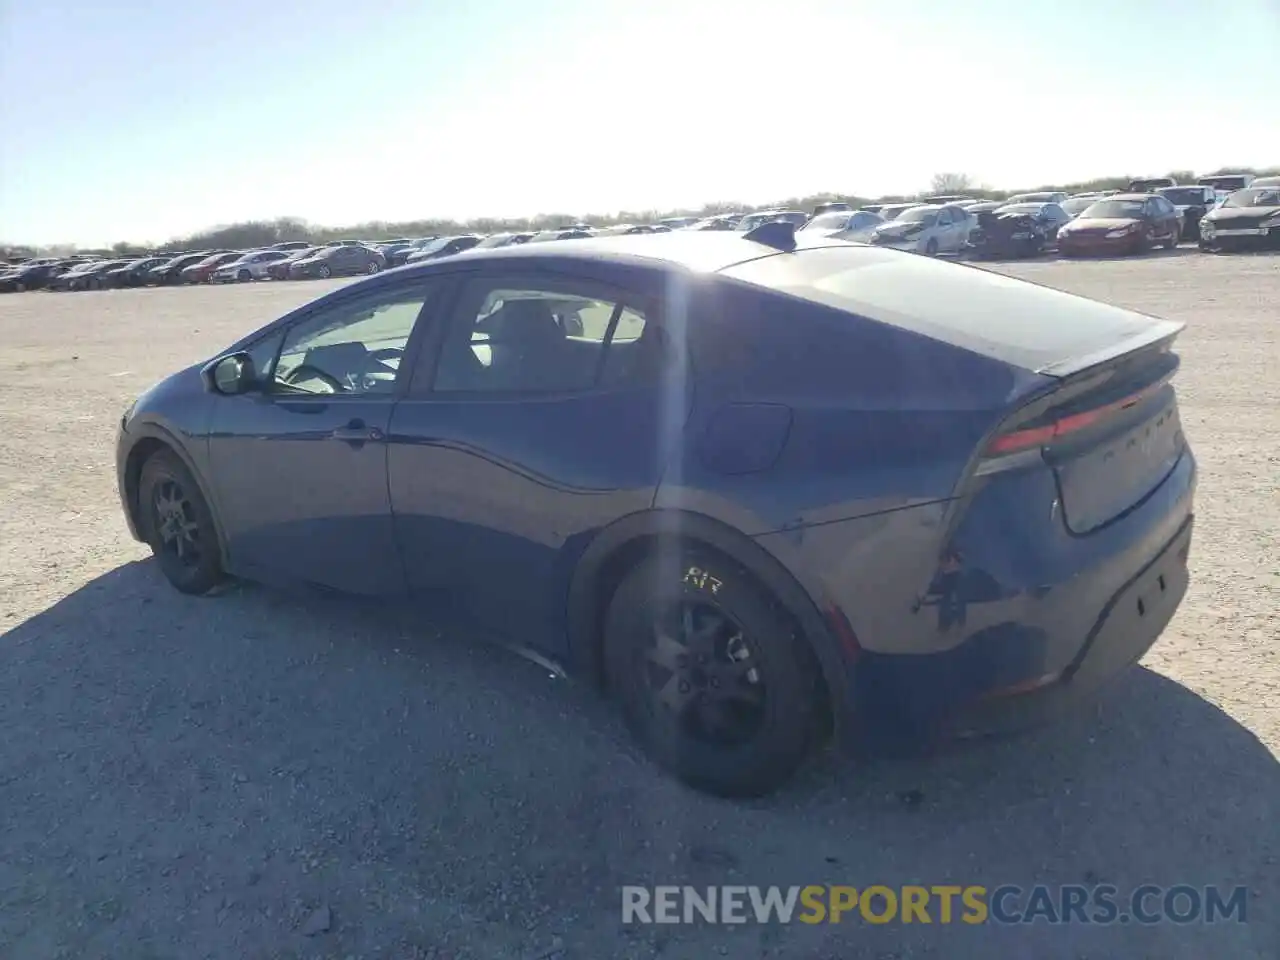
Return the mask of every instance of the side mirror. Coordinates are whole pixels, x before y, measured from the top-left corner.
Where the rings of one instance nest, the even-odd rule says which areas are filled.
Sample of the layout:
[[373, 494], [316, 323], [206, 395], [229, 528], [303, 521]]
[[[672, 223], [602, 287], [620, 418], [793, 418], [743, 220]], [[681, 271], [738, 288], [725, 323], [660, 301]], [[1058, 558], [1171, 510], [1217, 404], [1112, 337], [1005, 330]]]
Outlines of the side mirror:
[[257, 387], [253, 361], [247, 352], [239, 352], [220, 357], [207, 364], [201, 371], [206, 387], [212, 392], [228, 396], [243, 394]]

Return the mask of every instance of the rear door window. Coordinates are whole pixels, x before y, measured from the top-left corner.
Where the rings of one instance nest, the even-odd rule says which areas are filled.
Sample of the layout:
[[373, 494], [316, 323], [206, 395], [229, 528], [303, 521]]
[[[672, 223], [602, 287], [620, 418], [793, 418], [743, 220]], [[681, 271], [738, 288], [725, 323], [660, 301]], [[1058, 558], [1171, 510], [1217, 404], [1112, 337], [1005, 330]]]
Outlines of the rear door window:
[[664, 342], [645, 305], [621, 294], [603, 291], [595, 284], [564, 280], [474, 279], [467, 284], [443, 341], [436, 366], [433, 388], [435, 392], [489, 394], [556, 394], [580, 392], [603, 386], [617, 387], [641, 384], [656, 378], [666, 352]]

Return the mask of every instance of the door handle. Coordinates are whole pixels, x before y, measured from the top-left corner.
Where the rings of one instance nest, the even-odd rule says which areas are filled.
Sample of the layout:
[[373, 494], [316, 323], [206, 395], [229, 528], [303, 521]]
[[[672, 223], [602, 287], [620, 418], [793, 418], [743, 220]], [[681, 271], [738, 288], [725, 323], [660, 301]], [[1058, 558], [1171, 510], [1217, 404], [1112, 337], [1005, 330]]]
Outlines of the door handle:
[[352, 421], [343, 427], [336, 428], [330, 435], [332, 439], [351, 443], [374, 442], [384, 440], [384, 432], [378, 428], [367, 426], [364, 421], [356, 419]]

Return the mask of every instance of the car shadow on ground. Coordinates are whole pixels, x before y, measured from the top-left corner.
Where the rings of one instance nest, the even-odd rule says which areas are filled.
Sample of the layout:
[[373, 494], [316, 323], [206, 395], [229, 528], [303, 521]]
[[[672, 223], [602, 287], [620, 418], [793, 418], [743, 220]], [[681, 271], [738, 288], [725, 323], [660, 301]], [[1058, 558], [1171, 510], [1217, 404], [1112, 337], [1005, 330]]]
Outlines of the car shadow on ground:
[[[1023, 736], [956, 747], [930, 758], [855, 764], [824, 753], [785, 790], [764, 800], [734, 803], [696, 794], [662, 775], [639, 754], [603, 698], [485, 642], [451, 618], [348, 599], [237, 586], [221, 597], [194, 599], [172, 592], [149, 561], [111, 571], [0, 637], [0, 811], [0, 956], [111, 955], [295, 956], [662, 957], [862, 957], [1274, 956], [1280, 895], [1280, 766], [1265, 744], [1216, 706], [1167, 677], [1136, 667], [1095, 703], [1050, 728]], [[982, 926], [846, 922], [838, 925], [642, 926], [621, 924], [621, 885], [738, 884], [1114, 884], [1123, 892], [1141, 884], [1249, 887], [1245, 923]]]

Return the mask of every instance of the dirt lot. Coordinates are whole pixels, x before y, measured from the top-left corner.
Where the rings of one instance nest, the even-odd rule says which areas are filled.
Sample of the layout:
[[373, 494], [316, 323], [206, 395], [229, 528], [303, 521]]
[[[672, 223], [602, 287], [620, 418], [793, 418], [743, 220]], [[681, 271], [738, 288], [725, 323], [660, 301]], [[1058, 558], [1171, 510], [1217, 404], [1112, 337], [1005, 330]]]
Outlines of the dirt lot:
[[[1097, 706], [1042, 734], [966, 747], [926, 761], [882, 762], [858, 769], [823, 758], [781, 796], [744, 806], [711, 800], [672, 784], [635, 753], [608, 705], [508, 653], [474, 642], [465, 628], [375, 612], [349, 601], [240, 589], [218, 599], [186, 599], [168, 588], [125, 532], [115, 492], [112, 436], [121, 409], [145, 386], [324, 290], [325, 284], [264, 283], [237, 287], [0, 297], [0, 834], [0, 958], [338, 957], [390, 958], [991, 958], [1276, 958], [1280, 940], [1280, 256], [1208, 257], [1186, 250], [1128, 262], [1032, 263], [999, 270], [1190, 323], [1182, 339], [1182, 415], [1202, 466], [1192, 591], [1162, 642]], [[961, 926], [621, 927], [619, 886], [631, 883], [819, 883], [1086, 883], [1250, 886], [1247, 923], [994, 928]]]

